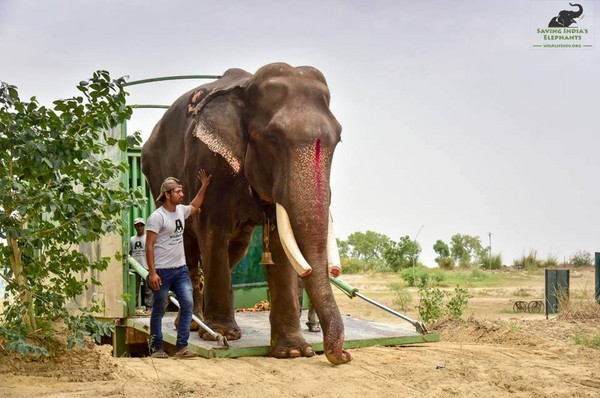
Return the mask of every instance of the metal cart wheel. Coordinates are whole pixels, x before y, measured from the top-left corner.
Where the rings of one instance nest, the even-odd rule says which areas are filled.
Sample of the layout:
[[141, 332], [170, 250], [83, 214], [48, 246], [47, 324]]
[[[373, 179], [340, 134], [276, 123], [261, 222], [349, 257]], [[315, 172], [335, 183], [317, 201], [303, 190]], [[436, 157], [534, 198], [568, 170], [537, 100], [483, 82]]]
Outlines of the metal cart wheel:
[[526, 312], [527, 310], [528, 305], [527, 302], [523, 301], [516, 301], [513, 306], [513, 311], [516, 312]]
[[531, 313], [541, 313], [543, 309], [543, 302], [540, 300], [533, 300], [535, 301], [530, 301], [527, 306], [527, 311]]

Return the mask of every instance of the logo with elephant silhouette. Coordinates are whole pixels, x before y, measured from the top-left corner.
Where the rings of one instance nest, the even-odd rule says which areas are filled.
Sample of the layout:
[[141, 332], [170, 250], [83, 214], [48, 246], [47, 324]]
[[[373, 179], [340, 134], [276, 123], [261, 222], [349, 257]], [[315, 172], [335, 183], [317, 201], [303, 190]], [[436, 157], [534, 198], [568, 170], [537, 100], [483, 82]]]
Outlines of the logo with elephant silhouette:
[[579, 8], [576, 10], [562, 10], [558, 12], [558, 15], [553, 17], [549, 22], [548, 27], [569, 27], [573, 24], [576, 24], [578, 19], [584, 17], [583, 12], [583, 8], [581, 4], [577, 4], [569, 3], [569, 6]]
[[594, 1], [574, 3], [563, 1], [548, 1], [532, 0], [530, 14], [530, 36], [531, 48], [538, 49], [592, 49], [594, 45]]

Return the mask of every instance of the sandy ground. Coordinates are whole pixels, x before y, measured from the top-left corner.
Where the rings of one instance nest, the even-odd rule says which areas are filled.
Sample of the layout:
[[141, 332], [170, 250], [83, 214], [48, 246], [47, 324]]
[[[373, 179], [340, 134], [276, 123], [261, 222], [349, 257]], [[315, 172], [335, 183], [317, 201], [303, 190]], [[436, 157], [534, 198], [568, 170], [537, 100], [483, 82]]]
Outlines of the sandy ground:
[[[472, 313], [462, 321], [443, 321], [434, 326], [441, 337], [441, 342], [393, 347], [372, 347], [350, 350], [354, 360], [346, 365], [332, 366], [322, 354], [314, 357], [283, 360], [260, 357], [229, 359], [153, 360], [149, 358], [112, 358], [110, 346], [91, 346], [72, 352], [60, 352], [55, 358], [32, 362], [0, 355], [0, 397], [178, 397], [195, 396], [218, 397], [448, 397], [600, 397], [600, 350], [573, 343], [573, 336], [596, 335], [600, 332], [599, 317], [554, 317], [548, 320], [541, 314], [515, 314], [510, 311], [518, 286], [508, 286], [504, 294], [498, 293], [504, 288], [490, 288], [497, 295], [487, 292], [472, 297]], [[359, 302], [338, 297], [342, 313], [353, 311], [355, 316], [388, 322], [387, 315], [362, 306]], [[389, 283], [387, 277], [375, 276], [348, 276], [356, 286], [373, 297]], [[582, 288], [572, 282], [572, 292], [588, 290], [586, 280]], [[536, 298], [539, 280], [532, 282], [532, 299]]]

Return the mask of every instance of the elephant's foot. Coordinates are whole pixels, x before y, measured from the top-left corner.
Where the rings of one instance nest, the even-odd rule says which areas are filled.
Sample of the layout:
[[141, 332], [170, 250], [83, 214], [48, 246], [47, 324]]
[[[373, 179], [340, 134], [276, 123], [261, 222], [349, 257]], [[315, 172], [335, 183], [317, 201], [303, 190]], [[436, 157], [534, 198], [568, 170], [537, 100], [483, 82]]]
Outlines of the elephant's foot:
[[281, 338], [277, 341], [272, 344], [271, 356], [277, 358], [288, 358], [307, 357], [311, 357], [315, 355], [315, 350], [301, 337], [296, 338]]
[[[190, 331], [195, 332], [199, 330], [201, 330], [200, 327], [196, 321], [192, 320], [192, 324], [190, 326]], [[175, 320], [173, 323], [175, 324], [175, 328], [176, 330], [179, 326], [179, 312], [177, 312], [177, 317], [176, 315]]]
[[[205, 323], [215, 332], [222, 335], [228, 340], [237, 340], [241, 338], [242, 332], [238, 325], [234, 322], [233, 324], [226, 324], [215, 322], [209, 323]], [[216, 339], [213, 335], [201, 328], [200, 327], [199, 332], [200, 338], [207, 341], [215, 341]]]
[[199, 331], [200, 329], [200, 327], [198, 323], [194, 321], [192, 321], [191, 324], [190, 330], [193, 331]]
[[[190, 331], [196, 331], [200, 330], [200, 325], [196, 322], [192, 320], [190, 328]], [[179, 324], [180, 314], [178, 311], [175, 321], [174, 319], [174, 323], [176, 329], [177, 329]]]

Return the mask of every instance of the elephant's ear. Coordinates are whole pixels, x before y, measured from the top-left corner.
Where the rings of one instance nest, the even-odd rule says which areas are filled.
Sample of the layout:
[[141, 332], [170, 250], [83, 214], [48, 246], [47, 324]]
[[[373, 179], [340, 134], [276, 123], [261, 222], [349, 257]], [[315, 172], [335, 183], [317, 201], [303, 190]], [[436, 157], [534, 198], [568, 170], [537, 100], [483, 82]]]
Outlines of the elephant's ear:
[[237, 88], [241, 88], [246, 86], [253, 75], [241, 69], [234, 68], [228, 70], [217, 80], [215, 82], [204, 85], [193, 91], [189, 98], [186, 115], [188, 117], [197, 115], [205, 105], [217, 96], [224, 95]]
[[195, 124], [193, 135], [204, 143], [212, 151], [222, 156], [228, 163], [235, 174], [239, 173], [243, 164], [246, 147], [246, 142], [243, 119], [243, 90], [249, 83], [253, 75], [240, 69], [230, 69], [217, 81], [203, 86], [191, 93], [187, 107], [187, 116], [194, 118]]

